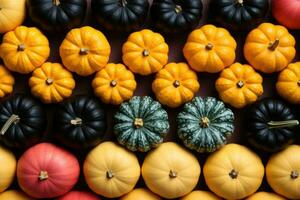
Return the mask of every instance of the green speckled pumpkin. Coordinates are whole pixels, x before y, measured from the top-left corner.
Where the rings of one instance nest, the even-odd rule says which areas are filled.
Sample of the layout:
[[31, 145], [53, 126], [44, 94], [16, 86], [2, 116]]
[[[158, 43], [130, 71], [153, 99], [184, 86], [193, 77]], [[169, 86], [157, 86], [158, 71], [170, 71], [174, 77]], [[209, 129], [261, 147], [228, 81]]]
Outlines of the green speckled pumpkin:
[[136, 96], [129, 101], [121, 104], [119, 112], [116, 113], [115, 117], [115, 121], [114, 132], [116, 135], [119, 143], [125, 146], [132, 151], [140, 151], [144, 152], [148, 151], [152, 148], [157, 146], [163, 142], [163, 138], [167, 133], [169, 129], [168, 115], [166, 111], [161, 107], [161, 104], [154, 100], [150, 97], [146, 96], [142, 97]]
[[178, 133], [179, 137], [184, 143], [188, 148], [195, 150], [199, 152], [212, 152], [225, 144], [227, 137], [233, 133], [234, 127], [233, 123], [234, 119], [234, 114], [230, 109], [226, 108], [223, 102], [219, 101], [212, 97], [203, 98], [199, 97], [195, 97], [190, 103], [185, 104], [182, 112], [180, 112], [177, 118], [178, 126]]

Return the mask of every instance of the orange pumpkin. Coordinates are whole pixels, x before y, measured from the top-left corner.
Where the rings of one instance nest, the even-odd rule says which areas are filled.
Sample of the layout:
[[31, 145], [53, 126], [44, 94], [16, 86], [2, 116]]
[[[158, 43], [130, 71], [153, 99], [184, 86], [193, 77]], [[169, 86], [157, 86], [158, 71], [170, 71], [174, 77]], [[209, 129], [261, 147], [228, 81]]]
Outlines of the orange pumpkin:
[[0, 99], [8, 94], [12, 93], [13, 89], [13, 86], [15, 82], [14, 78], [10, 72], [2, 65], [0, 65]]

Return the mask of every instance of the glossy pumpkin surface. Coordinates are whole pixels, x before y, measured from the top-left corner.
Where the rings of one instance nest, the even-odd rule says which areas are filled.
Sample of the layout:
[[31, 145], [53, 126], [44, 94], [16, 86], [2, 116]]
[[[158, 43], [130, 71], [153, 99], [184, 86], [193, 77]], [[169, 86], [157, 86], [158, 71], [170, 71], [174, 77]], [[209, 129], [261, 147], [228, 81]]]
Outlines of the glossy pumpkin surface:
[[13, 87], [15, 83], [15, 80], [12, 74], [2, 65], [0, 65], [0, 98], [1, 98], [7, 95], [12, 93], [13, 91]]
[[[1, 176], [0, 183], [0, 192], [4, 192], [12, 183], [14, 179], [15, 175], [17, 162], [15, 157], [14, 154], [7, 149], [2, 146], [0, 146], [0, 163], [2, 163], [0, 166], [0, 178]], [[0, 195], [0, 200], [1, 200], [1, 193]]]
[[212, 193], [207, 191], [203, 191], [197, 190], [195, 191], [194, 191], [187, 195], [179, 199], [182, 200], [195, 200], [199, 199], [199, 200], [203, 199], [208, 200], [220, 200], [222, 199]]
[[245, 199], [246, 200], [261, 200], [265, 199], [270, 200], [286, 200], [285, 198], [274, 193], [266, 192], [258, 192]]
[[20, 191], [14, 190], [8, 190], [2, 193], [0, 193], [0, 200], [34, 200], [33, 198], [28, 196], [24, 193]]
[[99, 199], [101, 198], [96, 195], [90, 192], [82, 191], [71, 191], [56, 200], [101, 200]]
[[147, 200], [161, 200], [161, 197], [160, 197], [153, 193], [149, 190], [144, 188], [139, 188], [132, 190], [132, 191], [120, 198], [120, 200], [140, 200], [138, 199]]
[[281, 24], [286, 27], [290, 29], [300, 29], [300, 23], [299, 19], [300, 15], [298, 8], [299, 10], [300, 2], [297, 0], [274, 0], [276, 1], [272, 1], [272, 13], [275, 19]]

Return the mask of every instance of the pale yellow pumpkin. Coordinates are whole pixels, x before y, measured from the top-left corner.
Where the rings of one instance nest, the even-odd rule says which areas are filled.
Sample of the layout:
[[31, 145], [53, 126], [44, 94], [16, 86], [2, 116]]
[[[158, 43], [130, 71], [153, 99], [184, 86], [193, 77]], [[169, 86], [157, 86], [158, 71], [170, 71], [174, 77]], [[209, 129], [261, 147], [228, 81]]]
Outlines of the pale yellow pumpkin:
[[246, 200], [286, 200], [285, 198], [274, 193], [266, 192], [258, 192], [245, 199]]
[[208, 191], [203, 191], [198, 190], [194, 191], [187, 195], [179, 199], [182, 200], [221, 200], [221, 198], [220, 198], [214, 194]]
[[0, 164], [1, 162], [0, 169], [0, 192], [2, 192], [6, 190], [11, 184], [12, 183], [15, 176], [16, 170], [16, 166], [17, 162], [15, 157], [14, 154], [2, 146], [0, 146]]
[[139, 189], [135, 189], [130, 192], [124, 196], [119, 199], [121, 200], [161, 200], [161, 197], [160, 197], [153, 193], [149, 190], [144, 188], [137, 188]]
[[24, 193], [20, 191], [14, 190], [10, 190], [6, 191], [0, 194], [0, 200], [34, 200], [33, 198], [28, 196]]
[[1, 98], [13, 92], [13, 88], [15, 81], [15, 80], [11, 73], [2, 65], [0, 65], [0, 98]]

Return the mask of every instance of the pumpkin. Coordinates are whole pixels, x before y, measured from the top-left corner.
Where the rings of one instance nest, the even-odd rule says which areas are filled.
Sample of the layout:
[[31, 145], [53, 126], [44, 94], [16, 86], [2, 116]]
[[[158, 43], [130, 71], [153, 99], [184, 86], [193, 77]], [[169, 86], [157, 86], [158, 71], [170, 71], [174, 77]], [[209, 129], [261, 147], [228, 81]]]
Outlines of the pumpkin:
[[172, 63], [168, 64], [156, 74], [156, 77], [152, 84], [152, 88], [159, 102], [170, 107], [177, 107], [186, 102], [190, 101], [194, 97], [195, 93], [199, 90], [200, 86], [198, 82], [197, 74], [193, 71], [189, 69], [188, 65], [184, 63]]
[[300, 29], [300, 24], [299, 20], [300, 14], [298, 8], [300, 4], [299, 5], [299, 1], [295, 0], [274, 0], [276, 1], [272, 1], [272, 13], [275, 19], [281, 24], [286, 27], [290, 29]]
[[140, 151], [144, 152], [148, 151], [152, 148], [157, 146], [162, 143], [164, 138], [168, 132], [169, 128], [168, 115], [166, 111], [161, 107], [161, 104], [154, 100], [150, 97], [146, 96], [142, 97], [136, 96], [127, 102], [121, 104], [118, 112], [114, 115], [115, 123], [113, 129], [119, 143], [123, 145], [127, 148], [132, 151]]
[[48, 62], [43, 64], [40, 68], [35, 69], [29, 81], [29, 85], [31, 88], [31, 93], [35, 96], [41, 99], [42, 102], [47, 103], [55, 103], [63, 101], [66, 98], [70, 97], [75, 86], [75, 81], [71, 73], [65, 69], [64, 69], [62, 65], [58, 63], [52, 63]]
[[85, 179], [89, 187], [96, 193], [105, 197], [110, 198], [116, 198], [121, 196], [131, 191], [135, 186], [140, 176], [140, 166], [136, 156], [132, 153], [128, 151], [120, 146], [112, 142], [104, 142], [93, 149], [89, 152], [84, 162], [83, 169]]
[[50, 53], [50, 49], [48, 40], [37, 28], [31, 27], [19, 26], [14, 30], [6, 33], [3, 37], [3, 41], [0, 47], [0, 55], [5, 65], [9, 70], [23, 74], [27, 74], [31, 72], [35, 69], [42, 65], [48, 58]]
[[205, 180], [207, 185], [214, 193], [223, 198], [228, 199], [242, 199], [254, 193], [260, 186], [262, 182], [264, 174], [264, 167], [260, 158], [253, 152], [246, 147], [236, 144], [228, 144], [208, 157], [205, 163], [203, 171]]
[[278, 25], [274, 25], [270, 23], [263, 23], [256, 28], [251, 31], [248, 35], [244, 47], [244, 55], [249, 64], [256, 69], [265, 73], [270, 73], [277, 72], [282, 70], [294, 59], [296, 51], [295, 48], [295, 39], [288, 31], [285, 27]]
[[122, 48], [122, 52], [123, 54], [122, 58], [125, 65], [128, 66], [131, 71], [143, 75], [147, 75], [158, 72], [163, 66], [167, 64], [168, 60], [168, 56], [169, 48], [164, 39], [163, 36], [148, 29], [145, 29], [140, 31], [136, 32], [130, 34], [127, 40], [124, 44]]
[[97, 100], [93, 98], [86, 96], [78, 96], [65, 102], [58, 106], [54, 114], [54, 130], [56, 130], [56, 138], [62, 143], [70, 147], [77, 148], [85, 148], [95, 146], [100, 143], [104, 136], [107, 127], [106, 120], [106, 114], [104, 110]]
[[59, 198], [57, 199], [60, 200], [100, 200], [100, 198], [96, 195], [92, 193], [84, 191], [71, 191]]
[[2, 65], [0, 65], [0, 98], [1, 98], [7, 95], [7, 94], [11, 94], [13, 92], [13, 88], [15, 81], [15, 80], [12, 74]]
[[161, 198], [147, 189], [143, 188], [137, 188], [139, 189], [135, 189], [130, 192], [124, 196], [119, 199], [122, 200], [141, 200], [139, 199], [146, 200], [161, 200]]
[[53, 32], [70, 30], [71, 29], [79, 26], [83, 21], [85, 17], [87, 8], [87, 0], [27, 0], [28, 4], [29, 14], [30, 18], [34, 21], [36, 25], [40, 27], [44, 30]]
[[109, 44], [106, 38], [103, 33], [89, 26], [73, 29], [67, 34], [60, 47], [59, 50], [62, 61], [64, 65], [69, 71], [74, 72], [82, 76], [86, 76], [90, 75], [99, 70], [105, 67], [109, 59], [111, 49]]
[[183, 148], [177, 144], [173, 142], [168, 142], [162, 144], [157, 148], [148, 153], [143, 163], [142, 168], [142, 175], [145, 182], [148, 188], [153, 192], [163, 197], [168, 199], [181, 197], [191, 192], [197, 184], [199, 179], [201, 169], [197, 159], [192, 153]]
[[266, 166], [266, 175], [268, 183], [275, 192], [289, 199], [300, 199], [299, 187], [300, 183], [300, 145], [291, 145], [284, 150], [271, 156]]
[[126, 69], [126, 67], [122, 64], [116, 64], [110, 63], [103, 69], [98, 72], [95, 77], [92, 83], [92, 87], [94, 88], [94, 92], [96, 96], [100, 97], [103, 102], [108, 104], [109, 103], [116, 105], [120, 104], [124, 101], [128, 100], [132, 97], [137, 85], [135, 78], [132, 72]]
[[254, 194], [247, 198], [245, 199], [248, 200], [260, 200], [264, 199], [271, 200], [284, 200], [286, 199], [273, 193], [267, 192], [258, 192]]
[[124, 31], [130, 31], [135, 30], [141, 27], [145, 23], [149, 8], [149, 0], [105, 0], [107, 1], [99, 0], [92, 0], [92, 10], [95, 18], [98, 23], [107, 29], [113, 30]]
[[194, 191], [187, 195], [179, 199], [182, 200], [194, 200], [199, 199], [199, 200], [203, 199], [208, 200], [221, 200], [221, 199], [212, 193], [207, 191], [203, 191], [198, 190]]
[[28, 196], [24, 193], [20, 191], [14, 190], [8, 190], [2, 193], [0, 193], [0, 200], [9, 200], [7, 199], [12, 200], [32, 200], [34, 199]]
[[247, 65], [243, 65], [239, 63], [235, 63], [228, 68], [224, 69], [217, 80], [215, 84], [217, 90], [219, 94], [220, 98], [223, 102], [227, 103], [236, 108], [242, 108], [249, 104], [254, 103], [263, 93], [263, 79], [261, 75], [254, 70], [251, 66]]
[[287, 68], [285, 69], [279, 74], [277, 83], [276, 84], [276, 88], [279, 95], [291, 103], [296, 104], [300, 104], [300, 62], [296, 62], [298, 63], [289, 64]]
[[69, 152], [53, 144], [49, 143], [40, 143], [28, 149], [24, 153], [20, 158], [17, 165], [17, 173], [18, 183], [22, 190], [32, 197], [37, 198], [52, 198], [57, 197], [66, 193], [75, 185], [77, 181], [79, 176], [80, 170], [79, 164], [75, 156]]
[[291, 109], [285, 103], [278, 100], [272, 99], [265, 99], [258, 102], [249, 108], [246, 113], [246, 118], [245, 123], [247, 135], [249, 143], [255, 147], [265, 151], [272, 152], [280, 150], [291, 144], [294, 140], [296, 135], [295, 130], [296, 126], [299, 125], [299, 122]]
[[[1, 176], [0, 183], [0, 192], [2, 192], [6, 190], [12, 183], [15, 175], [16, 170], [16, 166], [17, 162], [15, 157], [14, 154], [2, 146], [0, 146], [0, 163], [2, 163], [0, 166], [0, 178]], [[0, 200], [1, 200], [1, 193], [0, 195]]]
[[187, 0], [183, 1], [163, 0], [154, 0], [151, 9], [151, 14], [152, 20], [156, 27], [166, 32], [177, 32], [189, 30], [195, 28], [199, 23], [200, 19], [202, 15], [203, 5], [201, 0]]
[[38, 142], [41, 137], [46, 129], [47, 123], [46, 112], [40, 104], [30, 97], [21, 95], [15, 95], [0, 103], [0, 141], [6, 145], [12, 147], [16, 147], [21, 148], [30, 146]]
[[227, 137], [231, 136], [234, 130], [234, 116], [233, 112], [229, 109], [225, 107], [224, 103], [219, 101], [212, 97], [203, 98], [199, 97], [195, 97], [191, 102], [185, 104], [181, 112], [178, 114], [177, 119], [178, 127], [177, 132], [179, 137], [183, 142], [185, 146], [198, 152], [212, 152], [224, 145], [226, 143]]
[[8, 0], [10, 1], [5, 0], [1, 0], [0, 5], [1, 8], [0, 13], [1, 17], [0, 18], [0, 32], [1, 34], [10, 31], [14, 30], [16, 27], [22, 24], [25, 18], [26, 10], [26, 0]]
[[220, 71], [234, 62], [236, 56], [235, 52], [237, 45], [236, 41], [234, 39], [226, 29], [220, 28], [213, 25], [205, 25], [200, 28], [195, 30], [190, 33], [187, 40], [183, 50], [184, 57], [185, 57], [191, 67], [195, 70], [199, 72], [204, 72], [215, 73]]

